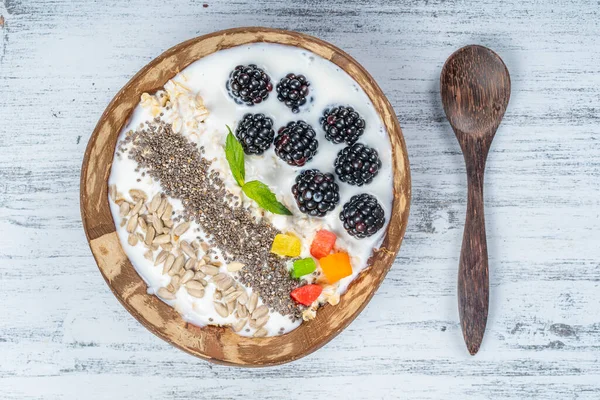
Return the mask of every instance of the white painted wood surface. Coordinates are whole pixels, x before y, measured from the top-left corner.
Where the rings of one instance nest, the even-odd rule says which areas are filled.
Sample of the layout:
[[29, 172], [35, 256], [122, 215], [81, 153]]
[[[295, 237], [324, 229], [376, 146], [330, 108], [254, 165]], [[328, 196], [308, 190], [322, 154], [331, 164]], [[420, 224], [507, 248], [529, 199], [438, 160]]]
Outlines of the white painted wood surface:
[[[269, 0], [209, 1], [162, 1], [2, 0], [0, 4], [0, 121], [0, 399], [105, 399], [248, 398], [274, 399], [311, 398], [520, 399], [600, 399], [600, 203], [600, 2], [580, 0], [442, 1], [311, 1]], [[295, 363], [261, 370], [236, 369], [212, 365], [182, 353], [149, 333], [121, 307], [99, 275], [83, 234], [78, 206], [80, 165], [89, 135], [108, 102], [136, 71], [167, 48], [189, 38], [220, 29], [247, 25], [281, 27], [316, 35], [348, 51], [374, 75], [396, 109], [407, 142], [413, 178], [412, 210], [405, 240], [395, 264], [375, 298], [352, 325], [323, 349]], [[491, 310], [485, 340], [478, 356], [468, 357], [457, 321], [456, 276], [464, 215], [466, 186], [462, 156], [440, 105], [438, 81], [441, 65], [452, 51], [470, 42], [486, 45], [500, 53], [511, 72], [514, 94], [487, 163], [486, 210], [491, 272]]]

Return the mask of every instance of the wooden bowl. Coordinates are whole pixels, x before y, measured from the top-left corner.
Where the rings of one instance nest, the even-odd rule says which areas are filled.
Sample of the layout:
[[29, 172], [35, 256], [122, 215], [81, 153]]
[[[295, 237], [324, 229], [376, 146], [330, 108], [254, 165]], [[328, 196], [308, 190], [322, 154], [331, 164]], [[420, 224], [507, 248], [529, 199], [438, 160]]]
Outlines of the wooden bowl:
[[[329, 43], [307, 35], [282, 30], [254, 27], [232, 29], [213, 33], [184, 42], [170, 49], [148, 64], [121, 89], [103, 113], [89, 141], [83, 162], [81, 177], [81, 209], [84, 228], [92, 251], [101, 273], [117, 298], [130, 313], [150, 331], [175, 346], [195, 356], [217, 363], [240, 366], [266, 366], [285, 363], [298, 359], [318, 349], [342, 331], [362, 310], [378, 288], [392, 264], [403, 239], [409, 212], [411, 188], [409, 164], [402, 132], [393, 109], [381, 90], [366, 70], [347, 54]], [[282, 336], [263, 338], [240, 337], [227, 328], [210, 326], [202, 328], [186, 323], [176, 311], [155, 296], [146, 293], [147, 287], [130, 262], [121, 246], [109, 207], [108, 194], [108, 181], [118, 136], [140, 99], [141, 93], [155, 91], [191, 63], [216, 51], [255, 42], [279, 43], [307, 49], [336, 64], [356, 80], [369, 97], [381, 117], [389, 135], [393, 154], [394, 193], [393, 208], [383, 243], [380, 249], [374, 251], [367, 268], [350, 286], [338, 305], [321, 307], [314, 320], [302, 324], [299, 328]]]

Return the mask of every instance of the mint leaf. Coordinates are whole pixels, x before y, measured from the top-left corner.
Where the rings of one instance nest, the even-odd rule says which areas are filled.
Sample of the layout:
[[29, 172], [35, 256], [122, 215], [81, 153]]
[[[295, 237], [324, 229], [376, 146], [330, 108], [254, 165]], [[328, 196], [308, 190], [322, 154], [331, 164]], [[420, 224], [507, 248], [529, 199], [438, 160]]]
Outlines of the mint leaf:
[[280, 203], [277, 199], [274, 193], [270, 190], [268, 186], [261, 182], [256, 180], [245, 183], [242, 187], [242, 191], [250, 198], [255, 201], [260, 207], [275, 214], [284, 215], [293, 215], [282, 203]]
[[233, 176], [239, 186], [244, 186], [245, 175], [244, 154], [243, 148], [233, 134], [229, 126], [227, 126], [228, 132], [225, 149], [226, 157]]

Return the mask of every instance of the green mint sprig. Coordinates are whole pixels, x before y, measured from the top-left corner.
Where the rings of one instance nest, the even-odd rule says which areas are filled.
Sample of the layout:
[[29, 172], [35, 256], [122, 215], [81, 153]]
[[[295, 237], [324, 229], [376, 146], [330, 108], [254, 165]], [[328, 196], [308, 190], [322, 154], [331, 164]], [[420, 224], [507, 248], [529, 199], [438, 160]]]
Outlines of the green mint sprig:
[[284, 215], [293, 215], [282, 203], [278, 201], [275, 195], [266, 184], [256, 180], [245, 182], [245, 175], [244, 152], [242, 146], [233, 134], [229, 126], [227, 126], [228, 132], [225, 149], [226, 157], [232, 174], [237, 183], [245, 194], [254, 201], [262, 208], [275, 214]]

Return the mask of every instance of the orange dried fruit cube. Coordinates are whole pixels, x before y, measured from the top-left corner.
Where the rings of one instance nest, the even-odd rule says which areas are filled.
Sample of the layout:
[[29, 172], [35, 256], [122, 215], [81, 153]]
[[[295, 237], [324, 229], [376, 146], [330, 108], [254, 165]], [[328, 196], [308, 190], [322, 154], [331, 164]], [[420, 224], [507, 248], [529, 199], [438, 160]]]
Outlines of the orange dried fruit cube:
[[281, 256], [296, 257], [300, 256], [301, 250], [301, 241], [296, 237], [292, 235], [282, 234], [277, 234], [274, 239], [272, 244], [271, 251], [273, 253]]
[[319, 262], [322, 270], [329, 283], [332, 284], [338, 282], [339, 280], [352, 274], [352, 269], [349, 257], [347, 253], [340, 252], [328, 255], [320, 259]]

